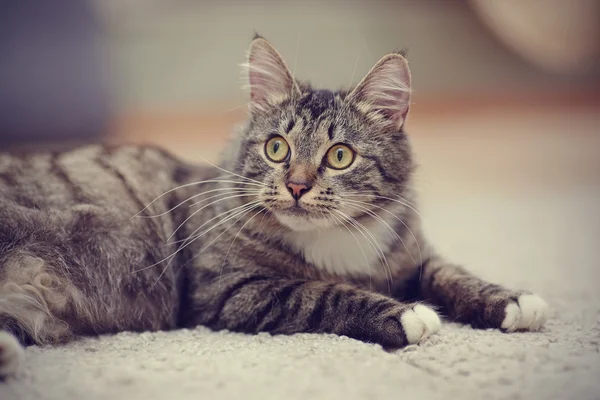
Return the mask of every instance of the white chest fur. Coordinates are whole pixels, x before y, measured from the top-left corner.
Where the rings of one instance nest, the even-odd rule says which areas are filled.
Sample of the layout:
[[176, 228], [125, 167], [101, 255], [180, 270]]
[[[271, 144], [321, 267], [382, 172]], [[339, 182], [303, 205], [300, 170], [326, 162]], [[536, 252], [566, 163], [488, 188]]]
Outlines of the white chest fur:
[[388, 227], [376, 221], [364, 223], [363, 233], [351, 227], [338, 226], [320, 230], [288, 232], [285, 237], [288, 244], [303, 254], [306, 260], [322, 270], [339, 275], [364, 275], [381, 273], [385, 272], [381, 263], [379, 248], [385, 254], [394, 240], [394, 236]]

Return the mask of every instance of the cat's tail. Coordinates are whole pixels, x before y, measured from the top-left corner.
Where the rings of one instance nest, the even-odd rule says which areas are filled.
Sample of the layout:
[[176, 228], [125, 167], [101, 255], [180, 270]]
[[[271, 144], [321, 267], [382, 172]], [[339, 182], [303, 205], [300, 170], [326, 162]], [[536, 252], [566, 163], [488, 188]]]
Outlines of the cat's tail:
[[5, 259], [0, 267], [0, 330], [10, 332], [24, 344], [41, 344], [63, 342], [71, 336], [69, 326], [58, 317], [68, 311], [69, 304], [72, 300], [72, 292], [67, 289], [71, 286], [59, 277], [54, 275], [41, 258], [22, 253]]

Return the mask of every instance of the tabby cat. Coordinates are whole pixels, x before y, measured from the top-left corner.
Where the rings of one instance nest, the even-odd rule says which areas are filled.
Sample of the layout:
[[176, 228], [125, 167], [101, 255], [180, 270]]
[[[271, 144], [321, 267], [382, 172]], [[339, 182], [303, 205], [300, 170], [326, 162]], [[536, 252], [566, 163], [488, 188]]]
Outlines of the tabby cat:
[[0, 375], [13, 374], [22, 359], [22, 344], [58, 344], [79, 336], [131, 331], [154, 331], [201, 325], [217, 330], [287, 334], [302, 332], [339, 334], [393, 349], [420, 342], [442, 327], [437, 310], [448, 318], [480, 328], [496, 328], [508, 331], [540, 329], [547, 319], [547, 304], [535, 295], [484, 282], [459, 266], [448, 263], [431, 248], [422, 234], [412, 180], [415, 167], [409, 141], [403, 127], [410, 106], [411, 76], [403, 53], [391, 53], [382, 58], [353, 90], [345, 91], [316, 90], [296, 80], [277, 51], [263, 37], [256, 37], [250, 45], [248, 64], [250, 100], [248, 121], [238, 132], [218, 166], [191, 166], [157, 148], [130, 146], [91, 146], [63, 152], [0, 156]]

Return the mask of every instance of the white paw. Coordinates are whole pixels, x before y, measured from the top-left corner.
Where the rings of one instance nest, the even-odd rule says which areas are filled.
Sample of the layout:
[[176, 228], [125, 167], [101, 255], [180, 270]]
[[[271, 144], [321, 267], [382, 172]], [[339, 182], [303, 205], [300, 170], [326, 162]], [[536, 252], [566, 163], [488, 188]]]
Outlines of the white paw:
[[400, 318], [407, 340], [409, 344], [414, 344], [428, 337], [432, 334], [440, 330], [441, 326], [441, 320], [435, 311], [424, 305], [415, 305], [412, 310], [405, 311]]
[[510, 331], [525, 330], [536, 331], [542, 328], [547, 320], [549, 312], [549, 308], [546, 302], [538, 296], [531, 294], [523, 294], [518, 299], [518, 303], [514, 302], [509, 303], [505, 309], [505, 318], [502, 323], [501, 328]]
[[15, 337], [11, 334], [5, 331], [0, 331], [0, 378], [12, 375], [16, 373], [24, 360], [24, 349]]

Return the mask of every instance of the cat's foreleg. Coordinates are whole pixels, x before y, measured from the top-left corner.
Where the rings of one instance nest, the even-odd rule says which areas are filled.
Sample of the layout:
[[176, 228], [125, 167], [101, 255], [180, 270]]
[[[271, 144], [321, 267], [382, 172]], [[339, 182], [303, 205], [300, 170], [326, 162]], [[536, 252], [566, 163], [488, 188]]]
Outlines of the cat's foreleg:
[[509, 290], [499, 285], [486, 282], [459, 266], [454, 265], [437, 256], [430, 259], [423, 264], [419, 282], [420, 298], [442, 308], [442, 312], [451, 320], [466, 323], [478, 328], [497, 328], [507, 331], [527, 330], [536, 331], [543, 327], [548, 317], [549, 312], [547, 303], [539, 297], [528, 292]]
[[264, 271], [251, 272], [234, 272], [222, 275], [205, 272], [198, 283], [203, 289], [195, 291], [184, 324], [189, 325], [204, 325], [216, 330], [226, 329], [234, 331], [253, 333], [264, 331], [276, 334], [289, 334], [305, 332], [338, 334], [364, 341], [377, 343], [387, 348], [397, 348], [418, 342], [440, 329], [440, 320], [435, 311], [422, 304], [406, 304], [376, 293], [362, 290], [350, 285], [307, 280], [296, 280], [274, 276]]

